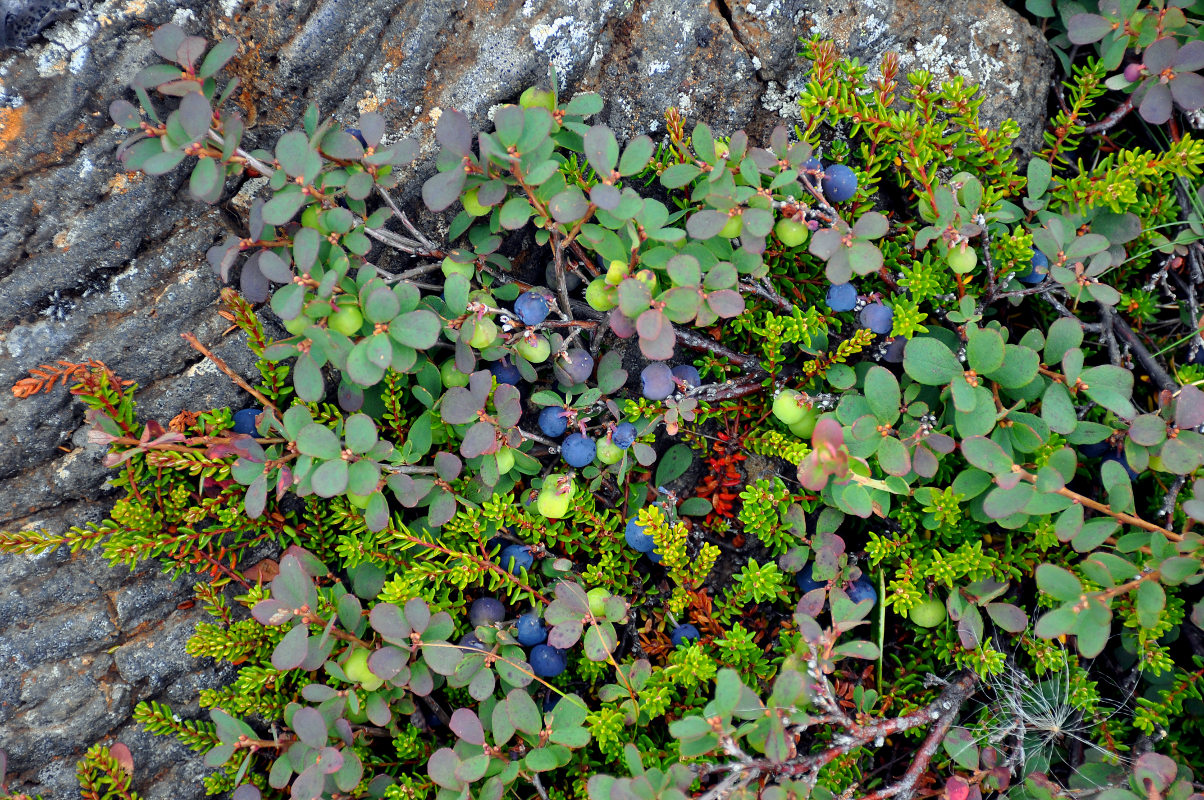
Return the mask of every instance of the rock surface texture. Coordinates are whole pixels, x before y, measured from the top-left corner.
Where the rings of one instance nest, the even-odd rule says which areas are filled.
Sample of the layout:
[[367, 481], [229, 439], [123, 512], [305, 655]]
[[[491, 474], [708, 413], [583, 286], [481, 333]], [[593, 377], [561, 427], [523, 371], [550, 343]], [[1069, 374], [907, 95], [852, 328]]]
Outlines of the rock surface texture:
[[[20, 50], [0, 51], [0, 385], [8, 387], [41, 363], [97, 358], [138, 385], [142, 419], [168, 420], [181, 410], [246, 404], [232, 384], [179, 338], [189, 330], [245, 375], [254, 371], [242, 341], [216, 313], [219, 286], [203, 257], [206, 248], [240, 225], [237, 208], [227, 202], [210, 209], [187, 198], [183, 171], [155, 179], [123, 172], [112, 155], [121, 138], [105, 111], [139, 68], [155, 61], [149, 38], [156, 25], [170, 20], [212, 40], [234, 33], [243, 45], [228, 71], [243, 80], [238, 102], [250, 125], [250, 144], [265, 145], [296, 122], [309, 101], [351, 124], [359, 111], [379, 110], [399, 135], [417, 135], [430, 153], [433, 109], [457, 107], [482, 124], [495, 104], [513, 101], [524, 87], [544, 79], [550, 62], [570, 89], [599, 89], [607, 102], [601, 118], [623, 135], [663, 131], [663, 111], [671, 105], [725, 133], [744, 126], [756, 137], [790, 116], [802, 73], [796, 38], [819, 32], [872, 67], [887, 49], [900, 52], [904, 68], [928, 68], [941, 79], [959, 74], [985, 83], [989, 120], [1018, 119], [1028, 148], [1038, 141], [1051, 62], [1040, 35], [998, 0], [959, 0], [933, 5], [903, 0], [725, 2], [693, 0], [571, 2], [567, 0], [201, 0], [186, 8], [161, 0], [105, 0], [63, 16]], [[185, 655], [180, 646], [202, 614], [176, 606], [191, 595], [189, 581], [170, 582], [156, 564], [111, 569], [96, 553], [56, 553], [35, 557], [0, 557], [0, 743], [10, 754], [9, 789], [57, 797], [74, 796], [73, 766], [92, 742], [125, 742], [134, 754], [138, 790], [151, 799], [203, 797], [201, 759], [169, 739], [151, 737], [128, 720], [133, 706], [146, 698], [169, 702], [182, 716], [198, 715], [197, 691], [229, 678], [229, 671]], [[22, 401], [0, 391], [0, 528], [55, 530], [103, 518], [109, 506], [101, 450], [85, 441], [82, 408], [60, 388]]]

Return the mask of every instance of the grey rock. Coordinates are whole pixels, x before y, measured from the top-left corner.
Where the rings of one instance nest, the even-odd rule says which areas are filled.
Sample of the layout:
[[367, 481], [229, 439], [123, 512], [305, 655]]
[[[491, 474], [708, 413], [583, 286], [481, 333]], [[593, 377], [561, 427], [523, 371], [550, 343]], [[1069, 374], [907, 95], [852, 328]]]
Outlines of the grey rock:
[[[241, 334], [223, 335], [228, 323], [217, 315], [219, 284], [204, 259], [206, 247], [241, 229], [240, 208], [227, 202], [211, 209], [187, 198], [184, 170], [156, 178], [124, 172], [113, 154], [123, 135], [108, 121], [107, 106], [114, 98], [134, 99], [126, 86], [140, 68], [155, 62], [148, 34], [169, 19], [212, 40], [235, 34], [244, 45], [226, 70], [244, 84], [235, 101], [249, 124], [248, 146], [269, 146], [312, 102], [347, 125], [369, 109], [384, 114], [394, 136], [418, 136], [424, 156], [408, 177], [430, 174], [435, 111], [456, 107], [484, 126], [494, 105], [514, 100], [554, 64], [565, 91], [599, 90], [607, 102], [601, 118], [624, 135], [664, 132], [664, 109], [675, 105], [691, 120], [705, 120], [723, 134], [745, 126], [756, 139], [793, 112], [787, 92], [801, 77], [797, 36], [815, 29], [873, 68], [887, 49], [899, 50], [906, 66], [986, 80], [988, 120], [1017, 117], [1030, 144], [1039, 132], [1051, 62], [1039, 35], [997, 0], [960, 0], [932, 6], [904, 0], [864, 0], [854, 5], [802, 0], [710, 4], [697, 0], [609, 0], [588, 4], [570, 0], [274, 1], [245, 9], [242, 0], [203, 0], [184, 8], [166, 0], [99, 0], [38, 32], [46, 15], [33, 14], [5, 32], [29, 47], [0, 53], [0, 386], [10, 386], [40, 364], [96, 358], [137, 384], [140, 416], [165, 423], [179, 411], [248, 405], [247, 398], [178, 336], [189, 330], [242, 375], [256, 376]], [[97, 552], [0, 557], [0, 742], [10, 754], [10, 789], [54, 797], [74, 796], [74, 765], [93, 742], [126, 741], [135, 755], [137, 789], [147, 797], [202, 797], [200, 756], [129, 722], [134, 705], [149, 698], [169, 702], [183, 717], [203, 716], [196, 702], [199, 690], [229, 680], [235, 668], [186, 657], [181, 647], [201, 615], [177, 610], [189, 582], [172, 583], [154, 564], [112, 569]], [[6, 529], [41, 528], [55, 532], [103, 519], [113, 499], [100, 447], [86, 443], [82, 406], [59, 387], [22, 401], [0, 390], [0, 526]], [[61, 5], [8, 0], [4, 9]], [[410, 179], [403, 199], [413, 200], [420, 184]], [[424, 216], [434, 236], [445, 221]]]

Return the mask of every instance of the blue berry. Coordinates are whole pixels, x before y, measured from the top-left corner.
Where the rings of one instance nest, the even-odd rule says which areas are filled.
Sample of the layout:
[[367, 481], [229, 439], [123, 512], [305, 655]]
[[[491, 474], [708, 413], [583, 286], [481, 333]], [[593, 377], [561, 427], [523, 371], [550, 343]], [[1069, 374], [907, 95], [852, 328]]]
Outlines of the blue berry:
[[826, 303], [833, 312], [843, 312], [850, 311], [856, 306], [858, 295], [856, 287], [852, 283], [832, 284], [826, 293]]
[[233, 416], [233, 432], [239, 434], [256, 435], [255, 419], [261, 413], [260, 409], [252, 408], [237, 411]]
[[642, 393], [646, 399], [656, 401], [663, 400], [671, 395], [675, 388], [672, 372], [669, 366], [662, 362], [653, 362], [646, 366], [641, 373]]
[[656, 564], [660, 564], [663, 559], [663, 555], [657, 550], [653, 549], [646, 554], [651, 562]]
[[504, 548], [500, 554], [500, 564], [514, 575], [520, 575], [522, 570], [530, 570], [533, 564], [533, 557], [528, 546], [519, 544], [513, 544]]
[[876, 334], [889, 334], [893, 326], [893, 310], [880, 302], [876, 302], [865, 306], [859, 313], [861, 325]]
[[469, 622], [474, 627], [496, 623], [505, 618], [505, 607], [498, 599], [487, 597], [482, 597], [474, 601], [469, 610]]
[[[566, 289], [571, 292], [577, 288], [580, 284], [580, 279], [573, 270], [565, 269], [565, 279]], [[557, 286], [556, 276], [554, 262], [549, 262], [545, 269], [545, 281], [547, 286], [553, 287]]]
[[366, 141], [360, 130], [356, 128], [347, 128], [346, 133], [357, 139], [362, 146], [366, 148], [368, 146]]
[[1114, 461], [1120, 464], [1128, 474], [1131, 480], [1135, 480], [1139, 477], [1139, 473], [1132, 468], [1122, 452], [1112, 452], [1104, 457], [1102, 461]]
[[513, 385], [517, 385], [523, 381], [521, 373], [515, 365], [507, 357], [490, 364], [490, 371], [496, 378], [499, 384], [503, 383]]
[[547, 636], [547, 632], [540, 615], [533, 611], [518, 617], [515, 636], [519, 643], [525, 647], [532, 647], [545, 643]]
[[813, 578], [813, 562], [809, 562], [796, 577], [796, 583], [800, 589], [805, 593], [812, 591], [818, 588], [826, 587], [827, 581], [818, 581]]
[[543, 322], [548, 316], [550, 312], [550, 300], [544, 293], [533, 290], [529, 290], [518, 296], [513, 305], [514, 311], [524, 325], [533, 326]]
[[554, 367], [554, 371], [558, 380], [563, 384], [570, 386], [582, 383], [589, 379], [594, 370], [594, 360], [587, 350], [580, 348], [573, 348], [566, 353], [567, 358], [557, 358]]
[[545, 644], [538, 644], [530, 652], [529, 660], [533, 673], [537, 676], [546, 678], [558, 676], [565, 670], [567, 663], [564, 651]]
[[859, 603], [865, 600], [869, 600], [873, 604], [877, 602], [877, 593], [868, 575], [863, 575], [845, 587], [845, 591], [851, 601], [855, 603]]
[[624, 536], [628, 545], [639, 552], [647, 554], [652, 552], [655, 546], [651, 533], [646, 532], [646, 527], [640, 524], [637, 518], [633, 517], [626, 524]]
[[637, 432], [635, 427], [632, 423], [624, 421], [616, 425], [611, 437], [613, 444], [621, 449], [625, 450], [633, 444], [636, 437]]
[[593, 462], [596, 454], [596, 445], [593, 439], [580, 433], [573, 433], [562, 442], [561, 448], [564, 459], [570, 466], [581, 468]]
[[905, 337], [900, 336], [894, 338], [887, 347], [883, 355], [884, 362], [892, 363], [902, 363], [904, 359], [904, 352], [907, 341]]
[[544, 435], [551, 437], [558, 437], [564, 434], [567, 428], [567, 418], [562, 407], [553, 406], [544, 408], [540, 413], [538, 417], [538, 424]]
[[829, 202], [837, 203], [844, 202], [852, 198], [856, 192], [858, 185], [858, 181], [856, 173], [846, 165], [836, 164], [830, 166], [825, 170], [822, 185], [823, 194]]
[[697, 368], [689, 364], [682, 364], [672, 368], [671, 372], [674, 378], [693, 387], [701, 386], [701, 379]]
[[478, 650], [484, 651], [488, 649], [484, 643], [476, 636], [475, 632], [469, 632], [460, 638], [458, 644], [463, 647], [467, 647]]
[[1031, 285], [1041, 284], [1048, 275], [1049, 269], [1049, 261], [1047, 256], [1042, 252], [1034, 248], [1031, 260], [1031, 268], [1024, 274], [1017, 277], [1022, 282]]
[[824, 166], [821, 160], [816, 156], [812, 156], [803, 163], [802, 168], [804, 171], [808, 173], [808, 177], [814, 179], [814, 173], [820, 173], [824, 171]]
[[670, 636], [671, 641], [674, 647], [680, 647], [686, 642], [698, 640], [701, 636], [699, 629], [694, 624], [686, 623], [677, 626], [672, 632]]

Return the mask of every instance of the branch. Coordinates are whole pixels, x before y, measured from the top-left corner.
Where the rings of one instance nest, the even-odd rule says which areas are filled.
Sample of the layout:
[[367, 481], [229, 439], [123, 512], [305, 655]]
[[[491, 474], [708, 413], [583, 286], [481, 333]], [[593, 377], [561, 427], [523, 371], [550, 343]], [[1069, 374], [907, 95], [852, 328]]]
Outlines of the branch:
[[277, 416], [281, 416], [278, 407], [231, 369], [225, 362], [202, 345], [192, 333], [185, 333], [181, 336], [194, 348], [211, 361], [237, 385], [257, 399], [265, 408], [271, 408]]

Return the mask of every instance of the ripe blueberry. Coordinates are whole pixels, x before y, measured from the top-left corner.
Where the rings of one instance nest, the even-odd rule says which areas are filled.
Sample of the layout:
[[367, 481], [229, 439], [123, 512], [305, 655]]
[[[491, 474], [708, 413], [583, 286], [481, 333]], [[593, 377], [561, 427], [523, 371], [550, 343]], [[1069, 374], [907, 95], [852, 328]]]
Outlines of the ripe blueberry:
[[671, 371], [674, 378], [692, 387], [696, 387], [701, 385], [701, 379], [697, 368], [690, 364], [682, 364], [673, 367]]
[[796, 583], [800, 589], [805, 593], [812, 591], [818, 588], [822, 588], [827, 586], [827, 581], [818, 581], [813, 578], [813, 561], [808, 563], [796, 577]]
[[523, 379], [521, 373], [515, 365], [510, 361], [508, 356], [490, 364], [490, 370], [500, 384], [518, 385]]
[[824, 195], [829, 202], [839, 203], [844, 202], [852, 198], [856, 192], [858, 185], [857, 175], [853, 170], [843, 164], [834, 164], [826, 168], [822, 182], [822, 188]]
[[624, 450], [630, 447], [636, 437], [636, 428], [632, 423], [624, 421], [617, 424], [612, 434], [611, 439], [614, 445]]
[[1047, 256], [1042, 252], [1034, 248], [1030, 264], [1030, 269], [1022, 275], [1017, 276], [1020, 281], [1026, 284], [1033, 285], [1039, 284], [1044, 281], [1048, 275], [1049, 269], [1049, 261]]
[[564, 434], [567, 428], [567, 419], [564, 408], [559, 406], [551, 406], [543, 409], [540, 413], [538, 419], [538, 424], [544, 435], [551, 437], [558, 437]]
[[699, 629], [694, 625], [690, 623], [686, 623], [677, 626], [670, 635], [671, 641], [674, 647], [680, 647], [684, 644], [690, 641], [695, 641], [699, 639], [701, 635]]
[[498, 599], [487, 597], [482, 597], [474, 601], [469, 610], [469, 622], [474, 627], [496, 623], [505, 618], [505, 607]]
[[865, 600], [869, 600], [873, 604], [877, 602], [877, 593], [871, 581], [868, 576], [863, 574], [856, 580], [844, 587], [846, 593], [851, 601], [855, 603], [859, 603]]
[[545, 643], [547, 636], [547, 632], [541, 617], [537, 612], [532, 611], [520, 616], [517, 620], [515, 637], [523, 647], [532, 647]]
[[460, 638], [458, 644], [463, 647], [467, 647], [478, 650], [484, 651], [488, 650], [485, 644], [476, 636], [475, 632], [469, 632]]
[[536, 290], [529, 290], [518, 296], [514, 302], [513, 307], [516, 314], [524, 325], [533, 326], [543, 322], [548, 316], [550, 312], [550, 299], [543, 293]]
[[533, 564], [533, 557], [527, 545], [513, 544], [504, 548], [500, 554], [500, 564], [514, 575], [520, 575], [522, 570], [530, 570]]
[[835, 312], [841, 312], [850, 311], [856, 306], [858, 295], [856, 287], [850, 283], [830, 285], [825, 300], [829, 308]]
[[529, 660], [533, 673], [537, 676], [546, 678], [557, 676], [566, 670], [567, 662], [564, 651], [544, 644], [538, 644], [530, 652]]
[[262, 410], [255, 408], [250, 408], [238, 411], [233, 416], [233, 421], [232, 432], [239, 434], [256, 435], [255, 419]]
[[594, 440], [580, 433], [575, 433], [566, 437], [561, 446], [563, 458], [571, 467], [580, 468], [593, 462], [596, 454], [596, 446]]
[[627, 522], [624, 535], [628, 545], [639, 552], [644, 553], [649, 553], [654, 549], [655, 545], [652, 534], [646, 531], [646, 526], [641, 525], [635, 516]]
[[652, 362], [641, 371], [642, 392], [645, 398], [655, 401], [663, 400], [671, 395], [675, 388], [672, 372], [669, 366], [662, 362]]
[[866, 305], [860, 312], [860, 321], [862, 326], [877, 334], [889, 334], [893, 326], [893, 310], [879, 302]]
[[594, 367], [594, 360], [587, 350], [580, 348], [572, 348], [565, 355], [556, 359], [554, 366], [554, 373], [560, 383], [570, 386], [582, 383], [589, 379]]

